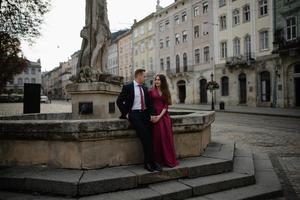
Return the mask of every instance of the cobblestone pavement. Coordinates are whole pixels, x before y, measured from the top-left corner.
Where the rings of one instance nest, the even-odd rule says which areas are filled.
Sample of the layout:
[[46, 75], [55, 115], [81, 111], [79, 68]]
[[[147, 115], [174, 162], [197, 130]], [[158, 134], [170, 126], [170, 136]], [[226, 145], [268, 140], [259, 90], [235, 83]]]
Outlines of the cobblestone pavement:
[[[216, 120], [212, 126], [212, 137], [219, 140], [235, 140], [238, 147], [251, 149], [254, 152], [263, 152], [268, 153], [282, 184], [284, 191], [284, 198], [279, 198], [276, 200], [291, 199], [296, 199], [300, 198], [300, 118], [293, 118], [273, 116], [255, 115], [232, 113], [228, 113], [216, 112]], [[62, 101], [52, 101], [52, 104], [41, 104], [41, 113], [71, 112], [71, 106], [70, 102]], [[18, 103], [14, 103], [12, 104], [0, 104], [0, 115], [22, 114], [22, 104]]]
[[282, 199], [296, 199], [300, 198], [300, 119], [281, 117], [277, 117], [257, 115], [226, 113], [216, 113], [216, 120], [212, 127], [213, 138], [229, 140], [235, 140], [238, 147], [251, 149], [254, 152], [264, 152], [269, 154], [270, 158], [283, 186], [285, 198], [279, 198]]

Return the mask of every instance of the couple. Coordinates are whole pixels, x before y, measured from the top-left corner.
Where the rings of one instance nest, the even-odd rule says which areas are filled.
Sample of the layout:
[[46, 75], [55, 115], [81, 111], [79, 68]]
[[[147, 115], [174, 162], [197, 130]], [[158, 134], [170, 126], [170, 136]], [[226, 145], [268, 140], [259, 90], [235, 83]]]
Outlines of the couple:
[[171, 103], [171, 97], [165, 75], [156, 75], [154, 82], [154, 86], [148, 93], [148, 89], [143, 85], [145, 78], [145, 69], [137, 69], [135, 72], [135, 81], [123, 86], [122, 90], [117, 99], [117, 104], [122, 114], [120, 118], [129, 120], [140, 139], [143, 147], [144, 155], [144, 168], [151, 172], [156, 171], [162, 171], [161, 166], [174, 167], [179, 164], [176, 157], [173, 138], [173, 134], [170, 117], [168, 111], [168, 107]]

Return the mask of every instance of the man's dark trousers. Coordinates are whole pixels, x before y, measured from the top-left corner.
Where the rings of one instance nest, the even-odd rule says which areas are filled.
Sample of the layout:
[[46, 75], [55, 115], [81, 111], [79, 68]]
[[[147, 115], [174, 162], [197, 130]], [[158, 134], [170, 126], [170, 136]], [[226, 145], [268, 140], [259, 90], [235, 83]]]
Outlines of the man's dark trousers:
[[150, 121], [150, 117], [149, 112], [145, 111], [134, 110], [129, 112], [128, 118], [140, 139], [143, 147], [144, 155], [144, 163], [147, 164], [147, 163], [152, 164], [153, 158], [152, 136], [152, 129]]

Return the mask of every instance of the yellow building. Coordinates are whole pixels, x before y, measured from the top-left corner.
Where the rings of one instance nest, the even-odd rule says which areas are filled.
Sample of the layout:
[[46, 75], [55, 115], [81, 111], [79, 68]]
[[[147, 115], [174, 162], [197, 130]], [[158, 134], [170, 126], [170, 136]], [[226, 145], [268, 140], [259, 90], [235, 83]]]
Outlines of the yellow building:
[[139, 21], [135, 21], [132, 27], [132, 32], [133, 54], [133, 68], [132, 72], [133, 72], [138, 68], [142, 68], [146, 70], [148, 75], [146, 83], [149, 87], [152, 83], [152, 79], [154, 75], [155, 50], [155, 34], [154, 23], [155, 19], [154, 16], [154, 12], [143, 19]]
[[124, 77], [124, 82], [127, 82], [133, 80], [133, 78], [132, 73], [133, 75], [133, 70], [132, 65], [133, 67], [132, 61], [133, 63], [132, 56], [132, 32], [131, 30], [121, 35], [118, 39], [118, 43], [119, 69], [119, 75]]

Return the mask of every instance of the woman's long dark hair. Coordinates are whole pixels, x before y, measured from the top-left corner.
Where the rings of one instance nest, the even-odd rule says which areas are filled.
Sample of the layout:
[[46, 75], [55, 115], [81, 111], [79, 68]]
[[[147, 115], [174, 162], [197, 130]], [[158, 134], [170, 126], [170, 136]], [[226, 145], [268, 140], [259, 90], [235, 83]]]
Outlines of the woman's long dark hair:
[[161, 82], [160, 89], [162, 93], [163, 96], [165, 97], [168, 104], [169, 105], [173, 104], [172, 103], [171, 96], [169, 88], [165, 75], [161, 74], [159, 74], [155, 76], [155, 80], [157, 76], [159, 77]]

